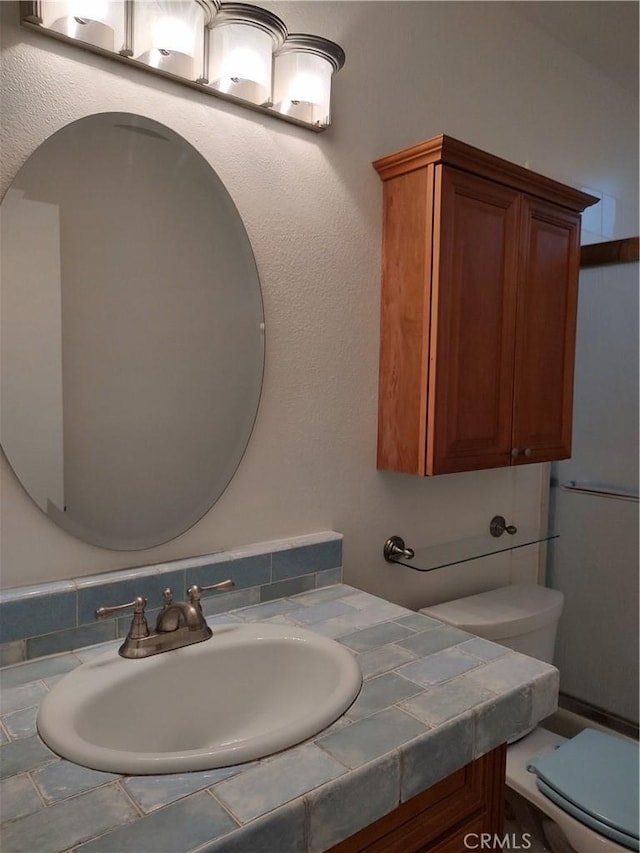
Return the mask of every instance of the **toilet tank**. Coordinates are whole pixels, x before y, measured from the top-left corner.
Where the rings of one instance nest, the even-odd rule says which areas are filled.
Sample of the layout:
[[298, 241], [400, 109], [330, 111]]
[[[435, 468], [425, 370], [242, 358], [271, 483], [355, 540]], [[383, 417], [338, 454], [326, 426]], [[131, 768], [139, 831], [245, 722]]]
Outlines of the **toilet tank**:
[[564, 596], [559, 591], [535, 585], [519, 585], [500, 588], [483, 593], [454, 600], [419, 610], [423, 614], [548, 663], [552, 663], [558, 622], [562, 611]]

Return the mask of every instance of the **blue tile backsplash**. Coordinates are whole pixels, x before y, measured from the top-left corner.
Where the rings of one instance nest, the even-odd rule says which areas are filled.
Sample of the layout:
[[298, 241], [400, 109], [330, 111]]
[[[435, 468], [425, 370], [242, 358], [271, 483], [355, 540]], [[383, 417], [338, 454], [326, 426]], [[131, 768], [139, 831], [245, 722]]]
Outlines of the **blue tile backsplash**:
[[236, 583], [233, 592], [205, 594], [202, 601], [204, 613], [209, 616], [235, 608], [253, 605], [342, 582], [342, 536], [332, 531], [254, 545], [195, 558], [20, 588], [0, 592], [0, 664], [9, 664], [105, 642], [126, 635], [130, 622], [130, 615], [97, 622], [94, 615], [97, 607], [124, 604], [140, 594], [148, 599], [147, 616], [151, 625], [162, 604], [162, 591], [170, 586], [176, 600], [185, 600], [187, 588], [194, 583], [205, 586], [230, 578]]
[[55, 594], [29, 595], [22, 598], [3, 600], [0, 604], [0, 644], [25, 638], [33, 627], [37, 626], [39, 633], [46, 634], [77, 626], [77, 594], [74, 590]]
[[[272, 580], [272, 555], [268, 553], [250, 557], [240, 558], [234, 561], [232, 569], [234, 577], [236, 590], [269, 585]], [[223, 561], [187, 569], [185, 581], [187, 588], [193, 584], [204, 586], [214, 584], [226, 580], [229, 576], [230, 567], [228, 561]]]
[[[342, 563], [342, 540], [336, 540], [280, 551], [273, 554], [273, 581], [284, 580], [295, 577], [310, 571], [316, 572], [334, 568]], [[300, 572], [302, 566], [306, 567], [306, 572]]]

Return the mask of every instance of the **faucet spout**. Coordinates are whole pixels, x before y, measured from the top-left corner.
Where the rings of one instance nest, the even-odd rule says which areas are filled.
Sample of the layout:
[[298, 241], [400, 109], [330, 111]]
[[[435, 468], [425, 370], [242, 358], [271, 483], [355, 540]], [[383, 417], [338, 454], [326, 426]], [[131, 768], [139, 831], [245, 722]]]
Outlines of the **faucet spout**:
[[166, 633], [175, 631], [182, 627], [191, 631], [202, 630], [204, 622], [201, 612], [192, 604], [181, 602], [171, 604], [158, 614], [156, 625], [156, 632]]

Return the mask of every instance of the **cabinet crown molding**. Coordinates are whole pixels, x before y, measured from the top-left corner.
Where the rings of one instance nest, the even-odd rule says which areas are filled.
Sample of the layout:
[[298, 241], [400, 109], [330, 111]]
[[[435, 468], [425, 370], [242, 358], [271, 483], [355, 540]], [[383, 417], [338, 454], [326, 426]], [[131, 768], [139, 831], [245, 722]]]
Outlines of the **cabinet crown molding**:
[[553, 202], [575, 212], [580, 212], [599, 201], [596, 197], [482, 150], [445, 134], [441, 134], [423, 142], [374, 161], [373, 165], [383, 181], [434, 164], [446, 164]]

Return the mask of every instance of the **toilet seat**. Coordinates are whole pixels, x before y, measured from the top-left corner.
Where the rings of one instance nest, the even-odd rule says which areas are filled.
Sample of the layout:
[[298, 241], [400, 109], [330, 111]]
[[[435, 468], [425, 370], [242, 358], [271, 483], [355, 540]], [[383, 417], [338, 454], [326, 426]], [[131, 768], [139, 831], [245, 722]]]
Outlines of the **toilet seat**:
[[566, 812], [595, 831], [631, 850], [639, 851], [638, 822], [638, 748], [637, 744], [591, 729], [586, 729], [575, 737], [561, 744], [552, 752], [535, 757], [528, 762], [528, 769], [536, 773], [538, 789]]
[[611, 839], [629, 850], [638, 851], [639, 847], [638, 837], [627, 834], [596, 818], [588, 812], [581, 809], [569, 800], [563, 797], [554, 789], [539, 778], [537, 778], [537, 785], [540, 791], [559, 806], [562, 810], [600, 835]]
[[628, 848], [597, 832], [572, 816], [542, 793], [538, 787], [536, 774], [527, 770], [527, 764], [536, 757], [551, 752], [561, 744], [566, 743], [567, 739], [538, 726], [531, 734], [508, 747], [507, 752], [506, 781], [508, 787], [522, 797], [556, 824], [573, 849], [579, 853], [628, 853]]

